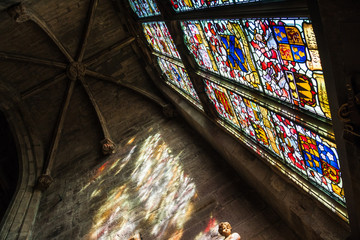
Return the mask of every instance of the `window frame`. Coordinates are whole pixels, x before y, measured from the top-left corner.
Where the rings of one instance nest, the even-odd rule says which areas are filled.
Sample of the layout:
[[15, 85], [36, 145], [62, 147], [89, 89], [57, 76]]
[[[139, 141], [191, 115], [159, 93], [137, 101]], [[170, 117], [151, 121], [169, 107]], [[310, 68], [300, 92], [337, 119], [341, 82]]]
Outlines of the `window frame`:
[[[247, 147], [254, 151], [253, 147], [246, 143], [248, 139], [238, 132], [219, 117], [213, 107], [204, 93], [203, 86], [200, 82], [203, 77], [224, 83], [220, 77], [210, 72], [207, 72], [200, 68], [192, 57], [188, 52], [183, 40], [184, 38], [180, 26], [180, 22], [184, 20], [226, 19], [258, 18], [285, 17], [310, 17], [309, 9], [306, 2], [302, 0], [274, 0], [267, 2], [259, 2], [249, 3], [242, 5], [226, 6], [178, 13], [173, 10], [169, 1], [163, 2], [156, 1], [162, 15], [143, 18], [139, 18], [135, 15], [136, 22], [141, 25], [144, 22], [165, 21], [170, 33], [179, 52], [182, 62], [176, 59], [172, 59], [173, 61], [183, 65], [187, 71], [203, 106], [205, 114], [219, 126], [234, 136], [243, 141]], [[349, 222], [347, 209], [336, 201], [304, 179], [304, 180], [294, 172], [287, 166], [281, 163], [262, 147], [255, 146], [256, 151], [265, 152], [257, 156], [263, 159], [265, 163], [287, 178], [292, 179], [296, 186], [315, 198], [346, 222]], [[258, 98], [269, 102], [267, 109], [282, 107], [286, 111], [277, 114], [291, 119], [295, 123], [305, 126], [319, 134], [323, 137], [334, 142], [335, 138], [334, 132], [332, 128], [332, 121], [324, 118], [318, 117], [299, 111], [297, 111], [262, 94], [255, 94], [250, 90], [234, 84], [228, 81], [226, 86], [249, 93], [250, 92]], [[159, 54], [151, 50], [154, 57]], [[318, 50], [322, 56], [321, 49]], [[222, 11], [218, 11], [220, 7]], [[318, 32], [316, 34], [318, 40]], [[297, 116], [295, 118], [290, 116]]]

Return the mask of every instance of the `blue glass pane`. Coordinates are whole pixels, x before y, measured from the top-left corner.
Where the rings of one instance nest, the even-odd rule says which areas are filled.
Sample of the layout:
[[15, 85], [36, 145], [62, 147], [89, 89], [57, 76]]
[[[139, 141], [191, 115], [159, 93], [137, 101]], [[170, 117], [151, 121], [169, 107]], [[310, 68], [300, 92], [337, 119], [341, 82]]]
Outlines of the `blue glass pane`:
[[160, 12], [154, 0], [129, 0], [130, 5], [132, 9], [137, 15], [137, 16], [141, 18], [153, 16], [158, 15], [160, 15]]

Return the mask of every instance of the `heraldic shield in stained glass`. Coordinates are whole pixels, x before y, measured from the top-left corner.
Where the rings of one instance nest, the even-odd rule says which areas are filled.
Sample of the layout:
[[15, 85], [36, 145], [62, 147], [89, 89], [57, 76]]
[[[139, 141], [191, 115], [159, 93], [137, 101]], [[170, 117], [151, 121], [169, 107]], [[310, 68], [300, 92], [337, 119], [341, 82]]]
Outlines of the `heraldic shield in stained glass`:
[[188, 48], [195, 58], [200, 67], [213, 72], [237, 83], [262, 91], [258, 74], [250, 54], [249, 46], [246, 39], [242, 28], [240, 22], [225, 20], [205, 20], [203, 21], [190, 21], [182, 22], [182, 27], [185, 34], [185, 42]]
[[210, 81], [206, 80], [205, 81], [205, 87], [206, 93], [209, 98], [215, 107], [220, 117], [227, 122], [239, 129], [240, 129], [239, 123], [235, 115], [234, 110], [229, 98], [228, 93], [226, 89]]
[[140, 18], [148, 17], [158, 15], [160, 15], [160, 12], [154, 0], [129, 0], [129, 3], [132, 9], [137, 15]]
[[161, 53], [164, 55], [179, 59], [180, 59], [179, 53], [178, 52], [173, 41], [166, 25], [164, 22], [146, 22], [148, 23], [143, 23], [143, 30], [145, 34], [146, 38], [148, 42], [152, 47], [154, 51]]
[[275, 98], [316, 115], [326, 118], [331, 119], [329, 106], [320, 59], [314, 32], [311, 23], [308, 19], [287, 19], [256, 19], [230, 20], [215, 20], [185, 21], [181, 23], [185, 35], [184, 40], [186, 45], [200, 67], [214, 73], [240, 85], [249, 87]]
[[297, 173], [321, 189], [335, 199], [341, 202], [345, 202], [345, 200], [338, 157], [336, 150], [336, 145], [332, 142], [276, 113], [259, 104], [206, 79], [204, 79], [206, 93], [216, 109], [221, 119], [241, 131], [251, 139], [269, 150], [283, 161], [288, 166]]
[[158, 57], [158, 63], [162, 71], [166, 76], [169, 81], [179, 89], [198, 102], [200, 102], [200, 101], [196, 92], [187, 74], [185, 69], [160, 57]]
[[[310, 20], [306, 18], [248, 18], [240, 19], [189, 20], [180, 22], [184, 35], [184, 43], [202, 71], [202, 76], [211, 75], [218, 75], [204, 80], [205, 91], [221, 120], [232, 127], [233, 134], [240, 132], [244, 133], [244, 139], [254, 146], [256, 153], [267, 152], [269, 156], [277, 157], [283, 164], [333, 198], [344, 205], [345, 199], [339, 161], [335, 144], [323, 136], [318, 134], [308, 125], [295, 120], [295, 116], [289, 119], [290, 113], [284, 114], [276, 107], [260, 99], [272, 99], [291, 107], [297, 111], [302, 111], [331, 120], [330, 112], [319, 53], [313, 28]], [[158, 57], [158, 63], [169, 85], [195, 104], [200, 107], [200, 100], [181, 62], [179, 54], [164, 22], [149, 22], [141, 24], [148, 42]], [[188, 10], [201, 9], [200, 1], [178, 1], [173, 0], [172, 4]], [[242, 1], [201, 1], [207, 7], [224, 4], [237, 3]]]
[[320, 58], [314, 33], [311, 22], [307, 19], [244, 19], [243, 22], [253, 54], [265, 91], [268, 95], [277, 97], [285, 101], [290, 101], [294, 105], [323, 117], [331, 118]]

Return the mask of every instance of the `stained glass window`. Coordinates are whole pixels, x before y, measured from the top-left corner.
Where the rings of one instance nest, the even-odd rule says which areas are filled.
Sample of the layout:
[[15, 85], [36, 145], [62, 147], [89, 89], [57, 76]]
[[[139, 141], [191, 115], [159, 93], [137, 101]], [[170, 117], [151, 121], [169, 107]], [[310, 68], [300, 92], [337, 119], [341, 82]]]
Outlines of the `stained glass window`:
[[186, 70], [182, 67], [175, 64], [160, 57], [158, 57], [158, 63], [163, 72], [171, 83], [180, 89], [199, 103], [200, 103], [200, 101], [196, 92], [187, 74]]
[[181, 23], [184, 33], [185, 33], [184, 38], [186, 45], [196, 60], [198, 65], [204, 69], [217, 73], [219, 73], [218, 68], [212, 55], [210, 51], [209, 45], [205, 39], [205, 35], [200, 25], [200, 21], [187, 21]]
[[253, 2], [258, 2], [262, 0], [170, 0], [174, 10], [177, 12], [184, 12], [188, 11], [204, 9], [214, 7], [218, 7], [236, 4], [241, 4]]
[[129, 0], [130, 5], [132, 9], [137, 15], [137, 16], [141, 18], [153, 16], [158, 15], [160, 15], [160, 12], [154, 0]]
[[316, 183], [332, 195], [338, 198], [343, 201], [345, 201], [344, 195], [343, 184], [342, 177], [341, 179], [340, 165], [337, 152], [336, 150], [336, 146], [333, 142], [329, 141], [315, 133], [297, 125], [296, 127], [298, 134], [298, 138], [300, 143], [300, 147], [303, 154], [307, 175], [310, 180]]
[[146, 22], [148, 23], [143, 23], [143, 30], [147, 39], [148, 43], [151, 45], [154, 50], [165, 55], [179, 59], [180, 59], [180, 57], [165, 23], [163, 22]]
[[292, 19], [280, 18], [275, 19], [244, 19], [243, 22], [258, 70], [264, 86], [265, 91], [268, 95], [277, 97], [285, 101], [290, 101], [294, 105], [323, 117], [331, 118], [320, 58], [314, 33], [311, 22], [307, 19], [300, 19], [296, 18]]
[[182, 63], [178, 52], [170, 34], [166, 25], [165, 22], [147, 22], [142, 24], [144, 33], [148, 42], [158, 57], [157, 61], [162, 71], [166, 77], [168, 81], [165, 83], [170, 83], [169, 85], [193, 103], [198, 107], [203, 110], [198, 96], [190, 80], [186, 71], [182, 66]]
[[182, 28], [185, 34], [184, 39], [186, 45], [200, 67], [204, 69], [215, 73], [235, 83], [251, 88], [287, 103], [291, 103], [295, 108], [299, 108], [326, 118], [331, 118], [319, 54], [315, 37], [311, 22], [307, 19], [293, 18], [275, 19], [254, 19], [232, 20], [214, 20], [186, 21], [182, 22]]
[[227, 91], [226, 89], [218, 85], [207, 80], [205, 80], [206, 89], [205, 89], [208, 96], [211, 101], [214, 105], [218, 113], [221, 118], [237, 128], [241, 128], [237, 119]]
[[[236, 136], [248, 146], [310, 193], [316, 191], [308, 186], [312, 184], [345, 207], [345, 200], [340, 165], [333, 136], [310, 120], [309, 123], [305, 122], [303, 113], [307, 113], [306, 120], [315, 116], [326, 125], [331, 118], [325, 83], [317, 44], [311, 21], [307, 18], [268, 18], [214, 19], [210, 18], [203, 20], [191, 20], [179, 21], [183, 31], [184, 43], [198, 65], [200, 70], [195, 73], [204, 78], [205, 92], [218, 115], [217, 122], [232, 134]], [[197, 106], [202, 109], [200, 100], [181, 61], [180, 56], [164, 22], [148, 22], [142, 24], [143, 30], [169, 86], [176, 90]], [[175, 12], [181, 12], [257, 2], [262, 0], [170, 0]], [[327, 202], [323, 196], [319, 200]], [[331, 204], [327, 203], [330, 208], [335, 209]], [[143, 0], [144, 4], [150, 2]], [[285, 109], [281, 109], [281, 103]]]
[[333, 198], [341, 202], [345, 202], [339, 162], [335, 144], [312, 131], [264, 107], [264, 103], [260, 104], [228, 89], [204, 78], [206, 92], [218, 113], [220, 118], [243, 133], [251, 139], [267, 149], [282, 160], [286, 165], [306, 179], [327, 193]]

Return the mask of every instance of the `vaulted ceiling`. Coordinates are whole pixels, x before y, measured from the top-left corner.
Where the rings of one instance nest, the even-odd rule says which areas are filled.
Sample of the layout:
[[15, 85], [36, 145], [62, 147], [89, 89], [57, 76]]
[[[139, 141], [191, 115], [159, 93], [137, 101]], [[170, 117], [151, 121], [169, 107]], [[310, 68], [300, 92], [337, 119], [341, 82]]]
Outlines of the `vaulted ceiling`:
[[[24, 1], [20, 4], [12, 0], [0, 2], [0, 90], [4, 91], [28, 113], [25, 117], [27, 121], [33, 123], [34, 130], [43, 145], [45, 162], [42, 173], [50, 175], [51, 168], [53, 164], [64, 127], [64, 121], [78, 123], [77, 118], [83, 111], [90, 112], [89, 122], [98, 122], [98, 129], [93, 129], [103, 146], [103, 153], [110, 153], [113, 146], [112, 138], [106, 123], [106, 118], [103, 114], [103, 107], [112, 103], [97, 97], [97, 92], [101, 91], [101, 85], [110, 84], [120, 92], [127, 89], [145, 96], [163, 107], [167, 105], [150, 80], [144, 69], [138, 46], [138, 38], [126, 21], [127, 9], [119, 7], [117, 2], [109, 0], [43, 1]], [[8, 108], [4, 95], [1, 99], [1, 110]], [[82, 123], [77, 128], [87, 124]], [[71, 131], [77, 131], [75, 126]]]

